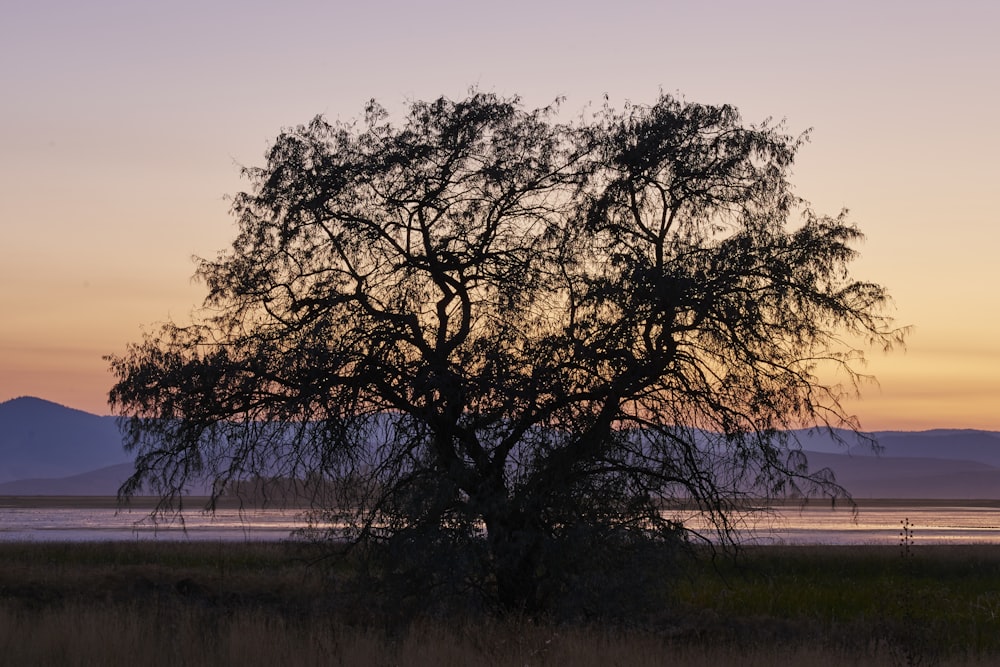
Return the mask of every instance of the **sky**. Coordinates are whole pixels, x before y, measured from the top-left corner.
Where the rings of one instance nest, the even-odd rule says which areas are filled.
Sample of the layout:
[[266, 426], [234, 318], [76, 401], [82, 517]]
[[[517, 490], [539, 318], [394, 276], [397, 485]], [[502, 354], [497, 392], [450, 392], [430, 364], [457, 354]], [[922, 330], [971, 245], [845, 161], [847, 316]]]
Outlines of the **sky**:
[[913, 1], [662, 1], [352, 2], [180, 0], [170, 2], [5, 0], [0, 43], [0, 401], [29, 394], [99, 414], [108, 414], [107, 393], [114, 381], [102, 356], [120, 353], [166, 319], [185, 321], [205, 296], [203, 286], [192, 281], [193, 256], [211, 257], [228, 246], [236, 233], [228, 198], [246, 187], [238, 168], [262, 164], [265, 151], [282, 128], [307, 122], [318, 113], [331, 120], [356, 118], [370, 98], [399, 114], [410, 100], [465, 96], [471, 86], [540, 106], [564, 95], [564, 109], [577, 111], [599, 101], [652, 103], [661, 91], [695, 102], [734, 104], [748, 123], [783, 118], [790, 132], [812, 131], [791, 172], [795, 192], [824, 214], [846, 209], [867, 236], [853, 275], [885, 285], [894, 297], [897, 323], [913, 327], [905, 352], [869, 351], [866, 370], [878, 379], [847, 405], [867, 429], [1000, 428], [1000, 264], [996, 260], [1000, 230], [996, 202], [1000, 172], [1000, 39], [1000, 4], [993, 0]]

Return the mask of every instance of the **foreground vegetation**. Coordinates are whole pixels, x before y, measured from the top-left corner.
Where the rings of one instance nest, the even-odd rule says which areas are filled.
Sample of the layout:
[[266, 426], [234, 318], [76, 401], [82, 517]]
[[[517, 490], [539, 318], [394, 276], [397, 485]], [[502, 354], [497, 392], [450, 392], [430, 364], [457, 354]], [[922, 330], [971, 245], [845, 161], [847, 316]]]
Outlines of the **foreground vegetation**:
[[941, 665], [992, 664], [1000, 654], [1000, 550], [990, 546], [755, 547], [744, 551], [737, 560], [702, 558], [687, 560], [672, 580], [663, 582], [663, 607], [613, 624], [486, 616], [430, 617], [355, 587], [358, 572], [349, 555], [329, 556], [329, 550], [305, 543], [0, 543], [0, 652], [10, 664], [56, 665], [393, 664], [585, 665], [590, 664], [770, 665], [774, 664]]

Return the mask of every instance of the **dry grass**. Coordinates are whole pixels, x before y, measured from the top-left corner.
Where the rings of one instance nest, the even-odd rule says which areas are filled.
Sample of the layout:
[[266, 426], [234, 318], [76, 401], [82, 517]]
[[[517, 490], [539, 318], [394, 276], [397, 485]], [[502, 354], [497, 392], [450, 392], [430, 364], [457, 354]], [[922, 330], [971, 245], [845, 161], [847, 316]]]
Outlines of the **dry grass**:
[[0, 663], [16, 665], [432, 665], [694, 665], [988, 665], [1000, 654], [1000, 553], [989, 547], [917, 547], [915, 557], [904, 561], [895, 548], [760, 548], [738, 563], [698, 561], [678, 580], [664, 583], [669, 605], [657, 617], [638, 618], [626, 627], [611, 628], [511, 619], [401, 619], [385, 614], [383, 606], [344, 594], [353, 570], [349, 557], [317, 560], [321, 553], [306, 544], [133, 543], [29, 544], [0, 543]]
[[453, 630], [441, 624], [416, 624], [401, 636], [319, 620], [292, 622], [256, 610], [223, 614], [189, 609], [180, 615], [145, 606], [98, 608], [88, 605], [70, 605], [41, 613], [0, 610], [0, 654], [5, 664], [62, 667], [100, 665], [111, 667], [157, 666], [280, 665], [404, 665], [421, 666], [476, 665], [503, 667], [575, 665], [580, 667], [616, 665], [645, 666], [663, 665], [767, 667], [773, 665], [856, 665], [861, 666], [923, 664], [956, 665], [987, 665], [996, 663], [983, 657], [953, 656], [933, 662], [910, 662], [904, 653], [882, 644], [863, 651], [816, 646], [673, 644], [648, 632], [611, 633], [582, 628], [560, 628], [512, 623], [471, 625]]

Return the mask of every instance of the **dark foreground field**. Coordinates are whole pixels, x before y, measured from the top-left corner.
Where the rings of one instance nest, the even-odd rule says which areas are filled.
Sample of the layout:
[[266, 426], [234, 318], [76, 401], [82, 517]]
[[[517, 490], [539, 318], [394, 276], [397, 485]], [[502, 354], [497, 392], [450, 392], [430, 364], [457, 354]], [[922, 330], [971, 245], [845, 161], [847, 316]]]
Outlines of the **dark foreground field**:
[[762, 547], [748, 550], [737, 560], [703, 558], [687, 563], [672, 581], [664, 581], [665, 609], [612, 627], [520, 619], [403, 617], [391, 607], [349, 592], [353, 571], [349, 558], [323, 558], [315, 546], [302, 544], [132, 543], [0, 543], [0, 655], [5, 664], [32, 665], [440, 665], [798, 665], [995, 665], [1000, 657], [1000, 548], [987, 546], [839, 547]]

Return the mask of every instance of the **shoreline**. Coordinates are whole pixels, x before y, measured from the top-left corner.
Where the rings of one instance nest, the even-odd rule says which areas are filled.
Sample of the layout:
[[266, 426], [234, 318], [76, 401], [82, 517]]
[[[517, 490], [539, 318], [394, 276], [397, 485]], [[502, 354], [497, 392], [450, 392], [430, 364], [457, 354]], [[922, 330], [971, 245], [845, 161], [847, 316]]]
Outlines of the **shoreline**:
[[[160, 500], [159, 496], [134, 496], [126, 502], [120, 502], [116, 496], [34, 495], [0, 495], [0, 508], [83, 508], [106, 509], [155, 509]], [[908, 507], [943, 507], [1000, 508], [1000, 499], [878, 498], [854, 498], [853, 503], [858, 509]], [[307, 503], [300, 503], [279, 501], [260, 503], [236, 497], [224, 496], [216, 500], [216, 507], [220, 509], [242, 509], [307, 510], [313, 508]], [[833, 504], [827, 499], [786, 499], [780, 500], [760, 501], [759, 509], [807, 508], [820, 510], [825, 506], [833, 510], [851, 509], [852, 502], [843, 499]], [[182, 497], [183, 507], [200, 510], [208, 506], [211, 497], [192, 495]], [[676, 509], [689, 509], [684, 505], [677, 505]]]
[[[125, 502], [120, 502], [116, 496], [30, 495], [0, 495], [0, 509], [55, 509], [59, 508], [76, 509], [120, 509], [124, 511], [135, 509], [150, 510], [156, 509], [160, 501], [160, 496], [135, 496]], [[284, 502], [279, 501], [260, 503], [234, 497], [223, 497], [216, 500], [215, 508], [233, 510], [307, 510], [312, 508], [307, 504]], [[186, 510], [203, 511], [209, 504], [210, 496], [182, 496], [180, 503], [175, 503], [175, 507], [182, 507]]]

